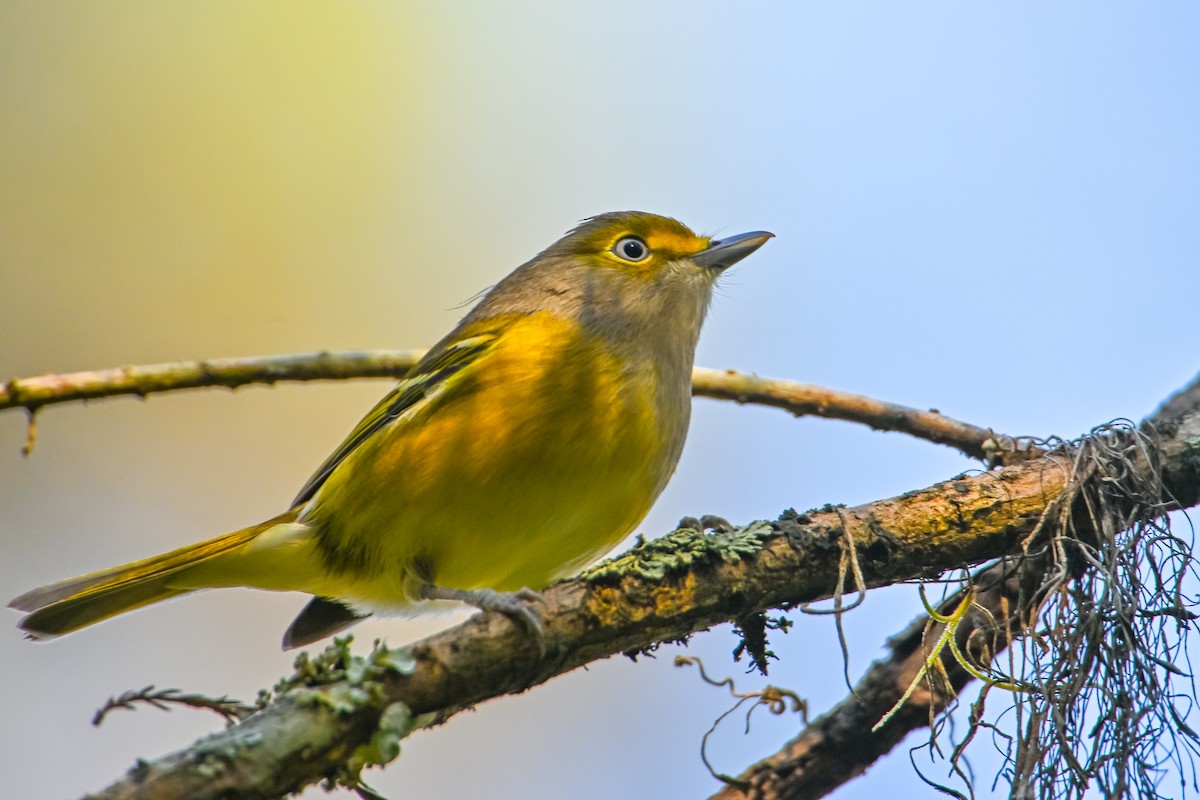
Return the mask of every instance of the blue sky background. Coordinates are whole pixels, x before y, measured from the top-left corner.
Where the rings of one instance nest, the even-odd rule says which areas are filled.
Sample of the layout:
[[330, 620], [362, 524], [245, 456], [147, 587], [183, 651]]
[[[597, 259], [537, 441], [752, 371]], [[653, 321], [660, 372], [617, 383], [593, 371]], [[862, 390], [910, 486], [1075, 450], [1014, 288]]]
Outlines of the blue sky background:
[[[708, 233], [768, 229], [778, 237], [726, 279], [701, 342], [698, 363], [815, 383], [927, 408], [1012, 434], [1073, 436], [1118, 415], [1139, 419], [1197, 372], [1200, 233], [1200, 7], [1187, 3], [690, 3], [320, 4], [312, 2], [163, 4], [12, 1], [0, 11], [0, 377], [224, 355], [430, 345], [452, 326], [467, 300], [589, 214], [630, 207], [670, 214]], [[42, 413], [38, 451], [22, 460], [23, 417], [0, 417], [0, 595], [177, 546], [274, 515], [387, 385], [367, 383], [109, 401]], [[220, 723], [197, 712], [118, 714], [97, 731], [87, 721], [107, 696], [147, 684], [250, 698], [290, 668], [276, 642], [303, 598], [230, 590], [161, 605], [44, 646], [0, 634], [1, 767], [14, 796], [68, 797], [106, 785], [135, 760], [178, 748]], [[408, 741], [400, 760], [368, 781], [390, 797], [445, 796], [704, 797], [718, 788], [698, 760], [699, 740], [729, 698], [672, 666], [670, 647], [657, 660], [608, 660], [517, 698], [500, 699]], [[861, 427], [700, 400], [679, 473], [640, 530], [656, 536], [685, 514], [718, 513], [738, 523], [831, 502], [862, 503], [926, 485], [975, 466], [946, 449]], [[792, 632], [771, 642], [781, 657], [770, 679], [809, 698], [815, 713], [844, 696], [831, 618], [799, 617]], [[908, 589], [875, 593], [847, 619], [855, 677], [919, 607]], [[761, 716], [746, 736], [730, 721], [709, 748], [717, 768], [734, 773], [796, 733], [798, 721]], [[901, 750], [837, 794], [837, 798], [930, 797]], [[747, 689], [762, 685], [727, 658], [735, 642], [727, 627], [697, 636], [688, 651]], [[414, 639], [432, 624], [392, 621], [361, 626], [360, 638]], [[978, 745], [983, 798], [995, 765]]]

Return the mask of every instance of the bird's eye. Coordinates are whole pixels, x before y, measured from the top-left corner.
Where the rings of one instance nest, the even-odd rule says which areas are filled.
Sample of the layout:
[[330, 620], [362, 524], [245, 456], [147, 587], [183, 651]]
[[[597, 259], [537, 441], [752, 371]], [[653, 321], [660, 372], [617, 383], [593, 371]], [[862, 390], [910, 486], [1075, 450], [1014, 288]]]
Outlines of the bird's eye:
[[642, 261], [648, 257], [650, 252], [648, 247], [642, 239], [632, 236], [621, 238], [613, 247], [612, 252], [622, 259], [632, 262], [638, 262]]

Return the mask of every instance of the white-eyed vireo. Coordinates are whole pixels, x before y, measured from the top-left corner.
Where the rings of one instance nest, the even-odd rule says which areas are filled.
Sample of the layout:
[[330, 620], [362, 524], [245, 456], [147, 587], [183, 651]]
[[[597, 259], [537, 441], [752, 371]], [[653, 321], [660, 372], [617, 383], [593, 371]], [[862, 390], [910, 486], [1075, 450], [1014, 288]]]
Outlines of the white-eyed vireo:
[[535, 628], [538, 622], [515, 590], [538, 589], [595, 559], [621, 541], [642, 520], [674, 471], [685, 440], [691, 408], [690, 382], [695, 346], [716, 280], [722, 271], [760, 247], [772, 234], [759, 231], [712, 241], [669, 217], [622, 211], [590, 218], [504, 279], [368, 414], [308, 481], [288, 511], [263, 523], [144, 560], [38, 588], [13, 600], [10, 606], [29, 613], [19, 625], [34, 638], [50, 638], [162, 599], [209, 587], [244, 586], [315, 594], [284, 636], [285, 647], [305, 644], [332, 634], [372, 611], [402, 610], [427, 600], [458, 600], [505, 613]]

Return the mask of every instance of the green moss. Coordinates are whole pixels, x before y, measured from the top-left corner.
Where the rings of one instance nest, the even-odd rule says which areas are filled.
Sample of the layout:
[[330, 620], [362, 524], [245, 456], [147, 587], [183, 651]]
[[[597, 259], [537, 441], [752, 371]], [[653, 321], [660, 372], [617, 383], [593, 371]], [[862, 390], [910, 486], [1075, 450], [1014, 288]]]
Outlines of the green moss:
[[314, 657], [303, 651], [296, 659], [294, 674], [280, 681], [274, 688], [275, 696], [285, 695], [301, 705], [325, 707], [338, 714], [349, 714], [372, 708], [382, 708], [370, 739], [355, 749], [345, 764], [326, 778], [329, 786], [345, 786], [365, 797], [379, 796], [361, 781], [361, 771], [367, 767], [387, 764], [399, 755], [401, 741], [415, 729], [429, 722], [427, 717], [415, 718], [404, 703], [387, 703], [382, 680], [389, 675], [412, 675], [417, 662], [407, 649], [393, 649], [377, 641], [369, 654], [362, 657], [351, 652], [352, 637], [341, 637]]
[[376, 730], [368, 742], [356, 748], [347, 765], [352, 774], [357, 775], [364, 767], [385, 765], [395, 759], [400, 753], [402, 740], [417, 726], [417, 722], [406, 705], [402, 703], [393, 703], [386, 708], [381, 716]]
[[[235, 728], [221, 734], [214, 734], [198, 743], [192, 763], [192, 768], [198, 776], [210, 779], [216, 779], [228, 769], [228, 765], [246, 757], [247, 753], [262, 745], [265, 736], [260, 731]], [[153, 765], [145, 764], [147, 768]]]
[[765, 677], [768, 673], [769, 660], [778, 660], [778, 656], [769, 647], [767, 630], [778, 630], [785, 634], [795, 624], [784, 615], [769, 618], [765, 613], [759, 612], [745, 616], [734, 621], [733, 634], [740, 639], [732, 654], [735, 662], [740, 662], [743, 656], [749, 657], [750, 665], [748, 672], [756, 671]]
[[707, 533], [689, 528], [682, 528], [657, 539], [640, 541], [634, 548], [615, 558], [604, 561], [579, 573], [577, 577], [593, 584], [613, 584], [630, 575], [649, 581], [656, 581], [686, 572], [699, 565], [740, 560], [757, 554], [765, 541], [775, 533], [773, 526], [765, 521], [758, 521], [732, 531]]
[[377, 640], [369, 655], [359, 656], [352, 653], [350, 647], [353, 636], [335, 638], [333, 643], [315, 657], [305, 652], [300, 653], [294, 663], [295, 672], [277, 683], [273, 690], [276, 695], [301, 689], [314, 689], [335, 684], [345, 684], [350, 688], [367, 690], [387, 674], [410, 675], [415, 669], [416, 661], [407, 649], [392, 649]]
[[398, 757], [401, 751], [401, 742], [414, 730], [428, 723], [430, 715], [415, 718], [405, 704], [397, 702], [389, 705], [381, 714], [376, 728], [368, 741], [355, 749], [345, 764], [329, 777], [327, 789], [342, 787], [349, 789], [361, 797], [383, 800], [383, 796], [362, 781], [362, 769], [374, 766], [384, 766]]
[[844, 506], [828, 505], [800, 514], [793, 509], [787, 509], [774, 524], [778, 531], [784, 535], [795, 548], [803, 550], [815, 549], [827, 550], [839, 547], [840, 525], [834, 528], [814, 523], [813, 515], [835, 513]]
[[1185, 450], [1185, 454], [1181, 460], [1186, 468], [1197, 474], [1200, 474], [1200, 438], [1196, 437], [1189, 437], [1184, 440]]
[[349, 714], [374, 704], [373, 693], [367, 688], [344, 684], [336, 684], [328, 687], [318, 689], [300, 688], [291, 691], [290, 696], [303, 706], [323, 706], [339, 714]]

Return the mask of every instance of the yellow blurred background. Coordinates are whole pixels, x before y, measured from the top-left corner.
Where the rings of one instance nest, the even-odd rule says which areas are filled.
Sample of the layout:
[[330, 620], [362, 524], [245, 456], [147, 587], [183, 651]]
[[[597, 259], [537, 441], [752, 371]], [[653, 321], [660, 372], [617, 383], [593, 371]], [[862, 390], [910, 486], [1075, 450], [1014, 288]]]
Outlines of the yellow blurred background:
[[[1193, 299], [1200, 291], [1200, 161], [1197, 157], [1200, 7], [1177, 4], [841, 4], [515, 0], [506, 3], [7, 0], [0, 4], [0, 378], [208, 357], [433, 344], [479, 292], [592, 213], [633, 208], [669, 214], [707, 233], [771, 230], [779, 236], [724, 280], [700, 343], [699, 363], [818, 383], [943, 412], [1005, 433], [1073, 436], [1114, 416], [1140, 417], [1196, 372]], [[387, 388], [385, 381], [186, 393], [45, 409], [34, 454], [23, 459], [24, 415], [0, 413], [0, 597], [254, 523], [281, 511], [310, 473]], [[97, 731], [87, 721], [108, 696], [149, 685], [249, 699], [291, 669], [277, 642], [305, 597], [226, 589], [162, 604], [43, 645], [21, 640], [13, 611], [0, 621], [0, 765], [6, 797], [70, 797], [103, 787], [135, 762], [183, 747], [221, 722], [199, 711], [116, 713]], [[719, 788], [698, 759], [699, 741], [730, 698], [670, 664], [674, 645], [652, 658], [611, 659], [412, 736], [398, 762], [366, 779], [389, 797], [702, 797]], [[684, 515], [719, 514], [739, 523], [797, 508], [888, 497], [978, 466], [941, 447], [848, 425], [699, 401], [680, 471], [640, 530], [657, 536]], [[774, 637], [771, 681], [807, 696], [817, 712], [844, 696], [840, 650], [829, 617], [798, 617], [790, 635]], [[854, 677], [920, 606], [904, 588], [874, 593], [847, 621]], [[710, 759], [730, 773], [773, 751], [800, 722], [758, 716], [748, 736], [732, 718], [710, 742]], [[929, 795], [902, 750], [838, 793], [841, 799]], [[749, 691], [766, 683], [729, 659], [735, 639], [726, 626], [694, 637], [687, 651]], [[454, 619], [369, 621], [355, 630], [361, 646], [382, 635], [399, 645]], [[1155, 292], [1154, 347], [1124, 324], [1141, 286]], [[976, 760], [983, 798], [996, 763]], [[1053, 358], [1053, 391], [1041, 383]]]
[[[364, 322], [393, 308], [401, 286], [424, 296], [433, 278], [422, 268], [447, 230], [427, 227], [445, 216], [425, 214], [426, 198], [399, 190], [436, 139], [435, 91], [423, 73], [427, 38], [403, 23], [403, 12], [380, 4], [372, 14], [317, 2], [250, 4], [51, 3], [6, 5], [0, 91], [4, 97], [4, 299], [9, 318], [23, 309], [26, 317], [6, 333], [6, 354], [18, 370], [72, 368], [119, 358], [156, 359], [217, 352], [339, 345], [316, 338], [296, 342], [297, 321], [341, 315], [336, 327], [346, 342], [362, 341]], [[412, 262], [379, 291], [367, 291], [398, 236], [413, 241]], [[428, 307], [418, 303], [395, 317], [399, 324]]]
[[[574, 101], [557, 57], [536, 57], [522, 37], [538, 35], [524, 14], [467, 13], [449, 4], [283, 2], [167, 4], [127, 1], [100, 4], [57, 1], [0, 4], [0, 377], [185, 359], [350, 348], [428, 346], [449, 329], [474, 295], [590, 213], [637, 206], [684, 215], [688, 207], [658, 205], [675, 191], [657, 188], [638, 165], [657, 153], [667, 177], [691, 172], [688, 149], [637, 123], [638, 108]], [[170, 548], [275, 514], [387, 386], [372, 382], [118, 400], [45, 410], [34, 455], [22, 460], [23, 414], [0, 416], [0, 595]], [[195, 713], [118, 715], [97, 731], [86, 724], [94, 708], [111, 694], [152, 683], [249, 698], [289, 670], [293, 655], [279, 652], [279, 635], [304, 598], [229, 590], [208, 594], [42, 646], [30, 645], [11, 630], [0, 638], [5, 745], [0, 760], [15, 796], [66, 796], [100, 788], [140, 758], [183, 746], [218, 722]], [[426, 771], [391, 772], [406, 792], [444, 783], [452, 757], [478, 734], [468, 726], [417, 760]], [[401, 643], [454, 621], [369, 623], [356, 632], [364, 643], [384, 634]], [[509, 709], [555, 740], [549, 694], [542, 712]], [[493, 775], [458, 775], [459, 790], [495, 788]], [[500, 750], [498, 761], [520, 771], [547, 759], [530, 751], [528, 764]], [[603, 64], [559, 41], [588, 71]], [[638, 45], [615, 37], [605, 58]], [[569, 22], [547, 4], [547, 19]], [[640, 160], [627, 157], [645, 141]]]

